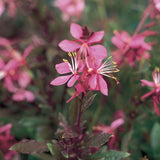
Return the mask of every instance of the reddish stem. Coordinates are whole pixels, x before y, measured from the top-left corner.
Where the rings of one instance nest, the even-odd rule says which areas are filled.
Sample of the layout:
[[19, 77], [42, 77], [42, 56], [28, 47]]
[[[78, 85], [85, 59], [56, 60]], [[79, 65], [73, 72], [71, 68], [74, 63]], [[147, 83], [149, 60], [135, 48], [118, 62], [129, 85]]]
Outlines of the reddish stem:
[[139, 31], [141, 30], [144, 23], [150, 14], [153, 8], [152, 4], [151, 6], [150, 4], [145, 10], [139, 23], [133, 35], [134, 37], [137, 33], [138, 34]]

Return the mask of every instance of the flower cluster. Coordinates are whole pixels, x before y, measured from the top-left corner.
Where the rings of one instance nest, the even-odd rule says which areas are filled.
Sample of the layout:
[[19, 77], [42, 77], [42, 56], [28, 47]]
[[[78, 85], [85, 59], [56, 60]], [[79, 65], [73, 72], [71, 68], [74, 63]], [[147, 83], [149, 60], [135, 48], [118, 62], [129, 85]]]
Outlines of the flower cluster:
[[71, 35], [77, 39], [73, 41], [67, 40], [63, 40], [63, 41], [59, 43], [59, 47], [63, 50], [70, 53], [68, 53], [68, 54], [71, 59], [71, 64], [68, 60], [64, 59], [62, 63], [56, 65], [56, 69], [59, 74], [68, 74], [66, 75], [60, 76], [55, 79], [51, 82], [51, 85], [55, 85], [56, 86], [64, 84], [67, 82], [67, 87], [71, 87], [76, 83], [75, 87], [76, 91], [74, 95], [68, 101], [68, 102], [78, 95], [83, 92], [86, 96], [86, 91], [89, 90], [100, 90], [102, 94], [106, 95], [107, 97], [108, 93], [108, 88], [103, 76], [109, 77], [114, 79], [118, 82], [116, 78], [112, 75], [113, 72], [117, 72], [119, 71], [116, 67], [116, 63], [111, 60], [111, 56], [107, 58], [107, 52], [104, 46], [99, 44], [94, 44], [97, 43], [101, 43], [104, 35], [104, 31], [94, 32], [90, 32], [86, 26], [82, 29], [78, 24], [72, 23], [70, 27], [70, 29]]
[[143, 57], [143, 59], [147, 59], [151, 56], [150, 55], [148, 51], [152, 49], [152, 46], [144, 41], [145, 37], [145, 35], [141, 34], [131, 36], [125, 31], [123, 31], [120, 33], [117, 31], [114, 32], [115, 36], [113, 37], [112, 38], [112, 42], [118, 49], [112, 53], [112, 55], [114, 59], [114, 61], [116, 61], [118, 65], [128, 63], [132, 68], [135, 64], [135, 61], [140, 61]]
[[62, 13], [62, 17], [63, 21], [67, 21], [71, 18], [80, 19], [82, 14], [85, 7], [85, 1], [83, 0], [64, 0], [66, 1], [62, 0], [57, 0], [54, 2], [54, 6], [58, 7], [61, 11]]
[[12, 48], [11, 43], [11, 42], [6, 39], [2, 38], [0, 38], [0, 46], [2, 46], [1, 50], [0, 61], [0, 80], [3, 80], [4, 87], [10, 92], [13, 93], [12, 99], [16, 101], [23, 101], [21, 100], [33, 101], [35, 97], [34, 97], [33, 93], [27, 90], [26, 89], [31, 80], [31, 77], [30, 72], [27, 66], [26, 58], [33, 48], [33, 46], [31, 45], [27, 47], [22, 55], [16, 50]]
[[160, 116], [159, 109], [158, 110], [158, 105], [160, 102], [160, 69], [156, 67], [152, 74], [153, 78], [153, 82], [146, 80], [142, 79], [144, 80], [141, 80], [142, 86], [146, 86], [145, 85], [150, 87], [154, 87], [155, 88], [151, 91], [147, 93], [141, 97], [143, 99], [148, 97], [152, 97], [153, 101], [154, 108], [157, 115]]
[[0, 152], [1, 150], [5, 158], [5, 160], [11, 160], [16, 153], [17, 152], [11, 151], [8, 149], [16, 142], [14, 138], [15, 137], [11, 135], [10, 132], [12, 125], [10, 124], [6, 124], [8, 125], [0, 126]]

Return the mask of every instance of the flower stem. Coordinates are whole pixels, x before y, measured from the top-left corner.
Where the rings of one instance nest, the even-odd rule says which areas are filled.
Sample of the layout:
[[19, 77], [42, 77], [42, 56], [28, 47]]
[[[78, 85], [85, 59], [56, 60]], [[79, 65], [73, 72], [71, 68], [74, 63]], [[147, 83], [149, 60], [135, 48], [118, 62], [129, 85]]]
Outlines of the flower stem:
[[133, 35], [134, 36], [137, 34], [139, 34], [137, 33], [141, 30], [144, 23], [150, 14], [153, 8], [152, 5], [149, 5], [145, 10], [139, 23]]
[[76, 127], [78, 133], [79, 132], [81, 131], [80, 126], [81, 119], [82, 113], [82, 108], [84, 95], [82, 92], [81, 98], [79, 102], [78, 111], [77, 120], [75, 129]]

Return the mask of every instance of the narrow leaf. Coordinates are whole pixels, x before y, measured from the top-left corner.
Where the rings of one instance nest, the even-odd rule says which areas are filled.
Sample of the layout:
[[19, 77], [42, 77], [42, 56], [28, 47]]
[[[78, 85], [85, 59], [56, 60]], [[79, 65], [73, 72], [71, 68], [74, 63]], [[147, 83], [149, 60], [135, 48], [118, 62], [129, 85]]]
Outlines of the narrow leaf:
[[83, 108], [83, 112], [87, 110], [93, 102], [93, 101], [97, 94], [95, 94], [91, 96], [86, 103]]
[[26, 154], [33, 153], [41, 153], [47, 151], [49, 151], [48, 146], [47, 147], [46, 142], [40, 142], [33, 140], [27, 140], [20, 142], [14, 145], [9, 149], [12, 150], [22, 153], [28, 153]]
[[130, 154], [126, 152], [122, 152], [114, 150], [110, 150], [106, 153], [105, 160], [121, 160], [130, 156]]
[[112, 135], [108, 133], [103, 133], [105, 134], [92, 135], [89, 139], [88, 144], [87, 142], [87, 146], [92, 147], [97, 147], [101, 146], [107, 142], [108, 142], [110, 137], [112, 137]]

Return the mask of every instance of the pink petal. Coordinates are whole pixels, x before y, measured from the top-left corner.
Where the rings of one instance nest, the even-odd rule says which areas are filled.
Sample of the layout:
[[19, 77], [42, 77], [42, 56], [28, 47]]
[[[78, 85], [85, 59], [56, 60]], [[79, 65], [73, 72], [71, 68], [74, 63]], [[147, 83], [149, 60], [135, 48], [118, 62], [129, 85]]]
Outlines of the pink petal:
[[64, 40], [59, 43], [59, 47], [63, 50], [67, 52], [71, 52], [76, 50], [76, 49], [80, 48], [81, 45], [73, 41], [65, 40]]
[[60, 85], [65, 84], [69, 79], [72, 75], [71, 73], [71, 75], [61, 76], [56, 78], [52, 81], [51, 82], [50, 84], [53, 85], [57, 86]]
[[13, 95], [12, 98], [13, 100], [18, 101], [23, 101], [25, 98], [24, 92], [19, 91]]
[[142, 86], [148, 85], [146, 86], [154, 87], [155, 85], [155, 83], [150, 81], [144, 80], [145, 79], [141, 80]]
[[24, 60], [31, 52], [31, 51], [34, 47], [35, 46], [32, 45], [28, 46], [24, 51], [23, 56]]
[[7, 89], [7, 90], [11, 92], [15, 92], [17, 89], [14, 85], [11, 78], [8, 76], [6, 76], [4, 80], [4, 85]]
[[10, 41], [8, 41], [8, 40], [4, 38], [0, 38], [0, 44], [1, 46], [5, 46], [6, 47], [10, 45]]
[[22, 72], [20, 72], [18, 81], [20, 86], [20, 87], [25, 88], [26, 88], [29, 83], [30, 83], [31, 79], [30, 75], [26, 72], [24, 71]]
[[143, 95], [141, 98], [142, 99], [146, 98], [150, 96], [154, 93], [154, 90], [151, 91]]
[[86, 94], [85, 90], [81, 84], [79, 82], [77, 85], [76, 83], [75, 89], [76, 87], [76, 92], [74, 94], [66, 103], [70, 102], [72, 100], [81, 93], [83, 92], [86, 97]]
[[4, 2], [0, 1], [0, 17], [2, 15], [5, 9], [5, 7]]
[[79, 77], [79, 75], [75, 75], [72, 77], [71, 78], [68, 82], [67, 85], [68, 87], [72, 87], [78, 79]]
[[103, 77], [99, 75], [98, 77], [99, 79], [98, 83], [99, 81], [99, 85], [101, 93], [107, 96], [108, 96], [108, 89], [107, 84], [103, 78]]
[[6, 131], [11, 129], [12, 125], [13, 124], [8, 123], [10, 124], [8, 124], [4, 126], [0, 127], [0, 133], [6, 132]]
[[12, 68], [12, 70], [16, 68], [17, 66], [18, 68], [18, 62], [17, 61], [13, 59], [14, 60], [10, 60], [7, 64], [6, 63], [5, 70], [11, 70]]
[[89, 85], [92, 90], [96, 89], [97, 85], [97, 74], [93, 74], [93, 76], [92, 74], [89, 80]]
[[160, 116], [159, 110], [156, 100], [155, 101], [153, 97], [153, 103], [155, 111], [158, 117], [159, 116]]
[[64, 62], [63, 63], [57, 64], [55, 65], [57, 66], [55, 66], [58, 73], [61, 74], [70, 73], [71, 71], [68, 64]]
[[90, 43], [96, 43], [102, 40], [102, 39], [104, 35], [104, 31], [100, 31], [98, 32], [94, 32], [92, 36], [91, 36], [87, 42], [88, 43], [92, 44]]
[[34, 101], [35, 99], [35, 97], [33, 93], [29, 91], [26, 91], [25, 89], [24, 94], [24, 95], [27, 101], [30, 102]]
[[125, 45], [123, 41], [122, 41], [116, 37], [112, 37], [111, 41], [114, 45], [120, 49], [123, 49]]
[[0, 59], [0, 69], [3, 69], [5, 65], [5, 64], [1, 58]]
[[73, 23], [70, 25], [70, 32], [73, 37], [77, 39], [80, 39], [81, 35], [82, 37], [83, 32], [81, 26], [77, 24]]
[[114, 130], [123, 124], [124, 124], [124, 119], [122, 118], [121, 118], [114, 120], [111, 124], [111, 129]]
[[89, 54], [91, 55], [96, 59], [103, 59], [107, 57], [107, 51], [105, 47], [101, 45], [96, 45], [92, 46], [89, 46]]

